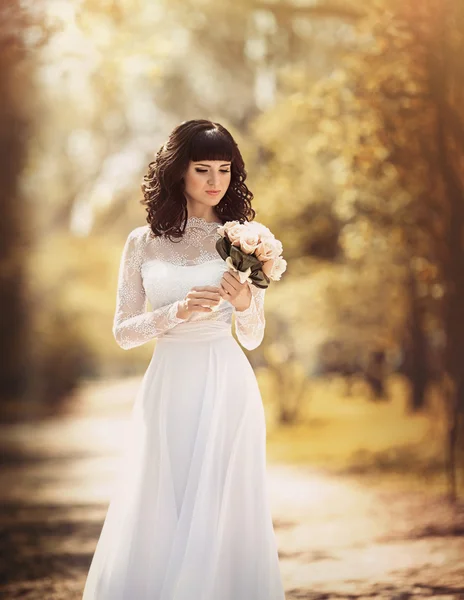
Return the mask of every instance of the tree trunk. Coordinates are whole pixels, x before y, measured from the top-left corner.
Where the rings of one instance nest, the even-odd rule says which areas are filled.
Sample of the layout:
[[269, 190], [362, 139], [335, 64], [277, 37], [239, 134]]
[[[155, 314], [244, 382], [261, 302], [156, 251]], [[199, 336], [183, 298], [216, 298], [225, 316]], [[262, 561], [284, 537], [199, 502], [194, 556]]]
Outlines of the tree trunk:
[[[434, 42], [430, 47], [429, 60], [431, 89], [437, 109], [437, 128], [436, 133], [437, 147], [436, 158], [443, 184], [444, 196], [443, 201], [448, 208], [449, 222], [447, 236], [448, 254], [444, 266], [446, 288], [445, 311], [445, 328], [447, 342], [445, 360], [446, 371], [453, 382], [447, 393], [449, 419], [447, 453], [447, 468], [450, 496], [450, 500], [455, 502], [457, 498], [457, 452], [459, 443], [459, 414], [464, 410], [464, 385], [462, 371], [462, 358], [464, 354], [464, 190], [457, 166], [464, 157], [464, 141], [459, 133], [462, 129], [450, 124], [450, 115], [464, 124], [464, 119], [456, 114], [451, 105], [451, 89], [457, 97], [456, 88], [464, 89], [462, 77], [452, 69], [460, 69], [464, 52], [464, 45], [461, 39], [460, 47], [450, 46], [450, 40], [459, 39], [455, 34], [464, 24], [464, 18], [455, 0], [446, 0], [435, 14], [439, 16], [434, 25], [436, 36]], [[461, 60], [456, 63], [455, 56], [460, 56]]]
[[27, 125], [22, 109], [18, 102], [26, 86], [22, 74], [28, 70], [18, 70], [24, 58], [20, 37], [20, 21], [21, 9], [18, 2], [13, 0], [0, 0], [0, 186], [2, 197], [2, 212], [0, 222], [0, 309], [1, 313], [0, 330], [1, 349], [0, 374], [0, 397], [1, 401], [0, 418], [5, 416], [8, 402], [12, 404], [25, 393], [27, 377], [27, 353], [24, 267], [26, 254], [25, 245], [24, 225], [31, 218], [24, 209], [19, 188], [19, 178], [24, 163]]

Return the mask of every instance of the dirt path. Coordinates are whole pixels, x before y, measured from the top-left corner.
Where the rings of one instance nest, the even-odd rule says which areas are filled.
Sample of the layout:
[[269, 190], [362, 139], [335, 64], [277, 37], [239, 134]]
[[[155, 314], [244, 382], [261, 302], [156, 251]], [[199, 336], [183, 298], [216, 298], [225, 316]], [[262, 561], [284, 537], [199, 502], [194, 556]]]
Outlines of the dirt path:
[[[353, 477], [336, 477], [308, 469], [268, 464], [268, 484], [287, 599], [371, 598], [405, 600], [416, 598], [464, 599], [464, 507], [451, 509], [443, 498], [418, 491], [405, 491]], [[118, 447], [139, 379], [93, 386], [81, 392], [68, 415], [34, 424], [3, 427], [0, 432], [3, 462], [0, 478], [0, 494], [3, 506], [1, 517], [2, 533], [0, 544], [0, 597], [5, 599], [42, 600], [80, 600], [85, 578], [105, 514], [116, 463]]]

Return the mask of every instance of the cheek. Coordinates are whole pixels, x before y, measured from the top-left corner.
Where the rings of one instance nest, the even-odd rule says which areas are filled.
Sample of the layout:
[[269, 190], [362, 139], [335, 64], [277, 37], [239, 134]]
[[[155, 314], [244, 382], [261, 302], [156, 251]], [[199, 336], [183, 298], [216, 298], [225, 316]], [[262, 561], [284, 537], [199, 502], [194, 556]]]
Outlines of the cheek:
[[202, 177], [200, 174], [191, 172], [186, 174], [185, 179], [185, 190], [188, 192], [196, 192], [194, 191], [203, 188], [204, 182]]

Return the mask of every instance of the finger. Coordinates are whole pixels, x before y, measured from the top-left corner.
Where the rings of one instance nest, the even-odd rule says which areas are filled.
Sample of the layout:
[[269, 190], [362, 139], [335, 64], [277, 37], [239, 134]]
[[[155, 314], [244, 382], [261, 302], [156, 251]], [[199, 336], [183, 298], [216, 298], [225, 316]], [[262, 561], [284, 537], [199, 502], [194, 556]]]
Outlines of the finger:
[[219, 291], [217, 292], [209, 292], [205, 291], [203, 292], [195, 292], [189, 293], [189, 297], [190, 297], [196, 300], [202, 300], [207, 299], [214, 300], [218, 301], [220, 299], [220, 295]]
[[202, 297], [210, 298], [214, 298], [218, 297], [219, 293], [219, 288], [218, 288], [214, 291], [208, 291], [198, 292], [198, 295]]
[[201, 305], [205, 305], [214, 306], [218, 304], [221, 298], [219, 294], [216, 298], [203, 298], [199, 297], [195, 298], [192, 298], [192, 305], [197, 306]]
[[188, 306], [188, 310], [192, 312], [194, 311], [197, 312], [211, 312], [212, 308], [213, 307], [207, 306], [205, 306], [199, 303], [191, 302]]
[[221, 285], [225, 291], [232, 295], [233, 294], [234, 294], [238, 291], [228, 280], [224, 279], [221, 281]]
[[216, 286], [195, 286], [191, 288], [191, 290], [196, 291], [205, 291], [218, 292], [218, 287]]
[[201, 299], [198, 301], [198, 305], [202, 305], [215, 306], [219, 303], [220, 299], [220, 296], [217, 300], [205, 299]]
[[224, 280], [221, 284], [223, 288], [224, 294], [224, 298], [228, 299], [233, 298], [234, 298], [236, 294], [236, 290], [226, 282]]
[[234, 289], [240, 290], [240, 288], [244, 286], [243, 285], [240, 281], [238, 274], [236, 275], [235, 273], [225, 272], [223, 275], [223, 281], [225, 281], [229, 283]]
[[228, 278], [234, 279], [240, 283], [240, 280], [239, 275], [237, 272], [228, 270], [224, 272], [224, 276], [227, 276]]

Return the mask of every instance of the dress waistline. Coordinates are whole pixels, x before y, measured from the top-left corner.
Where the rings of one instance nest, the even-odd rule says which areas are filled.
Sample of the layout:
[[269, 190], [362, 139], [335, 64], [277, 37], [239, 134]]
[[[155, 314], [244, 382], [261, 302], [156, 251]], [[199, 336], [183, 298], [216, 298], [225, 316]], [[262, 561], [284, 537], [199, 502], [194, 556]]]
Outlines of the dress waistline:
[[196, 321], [181, 323], [170, 329], [157, 339], [157, 343], [189, 341], [202, 341], [225, 338], [233, 338], [231, 327], [230, 323], [219, 321]]

